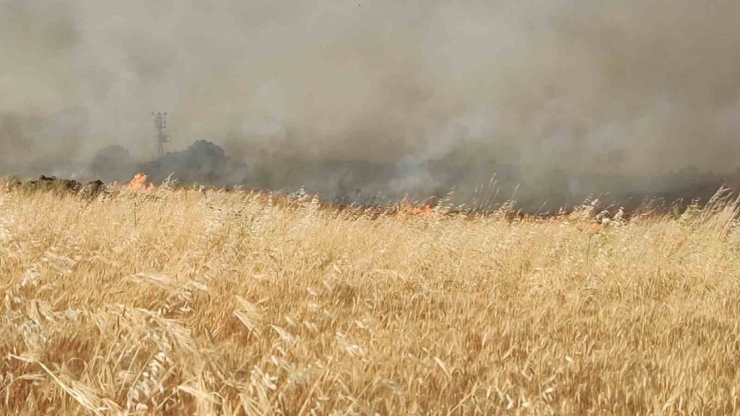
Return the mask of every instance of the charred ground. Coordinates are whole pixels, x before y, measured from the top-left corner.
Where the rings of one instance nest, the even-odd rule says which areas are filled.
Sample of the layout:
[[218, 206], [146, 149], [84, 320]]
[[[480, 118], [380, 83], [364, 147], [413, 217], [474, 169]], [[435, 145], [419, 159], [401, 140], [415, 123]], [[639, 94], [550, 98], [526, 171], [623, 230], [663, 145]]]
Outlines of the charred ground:
[[[120, 146], [102, 148], [88, 165], [88, 173], [50, 176], [43, 174], [30, 181], [20, 181], [24, 175], [9, 183], [31, 190], [57, 189], [66, 192], [96, 195], [106, 188], [104, 183], [128, 183], [136, 173], [146, 174], [148, 183], [159, 185], [169, 179], [174, 186], [191, 186], [195, 184], [228, 190], [246, 189], [283, 196], [290, 200], [305, 194], [316, 194], [323, 204], [338, 207], [379, 208], [379, 212], [407, 203], [416, 206], [444, 204], [445, 211], [484, 214], [499, 210], [504, 204], [513, 202], [509, 215], [527, 215], [550, 216], [569, 212], [586, 202], [609, 216], [620, 210], [629, 215], [641, 209], [681, 212], [691, 204], [705, 205], [723, 186], [733, 193], [740, 183], [736, 175], [703, 174], [689, 169], [673, 174], [653, 177], [601, 175], [575, 177], [553, 170], [529, 177], [514, 166], [470, 155], [467, 159], [456, 154], [454, 160], [439, 159], [416, 165], [398, 165], [358, 161], [283, 159], [266, 157], [245, 163], [230, 158], [222, 146], [200, 139], [184, 150], [165, 154], [162, 158], [145, 162], [136, 162], [130, 155], [128, 150]], [[409, 181], [408, 177], [419, 177], [422, 171], [424, 181]]]

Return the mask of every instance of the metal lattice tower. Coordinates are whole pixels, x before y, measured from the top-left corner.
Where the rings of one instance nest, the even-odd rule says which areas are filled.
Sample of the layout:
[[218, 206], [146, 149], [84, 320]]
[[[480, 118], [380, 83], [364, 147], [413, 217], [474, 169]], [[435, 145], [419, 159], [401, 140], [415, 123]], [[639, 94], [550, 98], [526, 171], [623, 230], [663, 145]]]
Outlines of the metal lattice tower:
[[170, 136], [166, 133], [167, 121], [167, 112], [163, 113], [152, 113], [154, 120], [154, 125], [156, 130], [157, 152], [157, 157], [160, 158], [164, 155], [164, 144], [171, 142]]

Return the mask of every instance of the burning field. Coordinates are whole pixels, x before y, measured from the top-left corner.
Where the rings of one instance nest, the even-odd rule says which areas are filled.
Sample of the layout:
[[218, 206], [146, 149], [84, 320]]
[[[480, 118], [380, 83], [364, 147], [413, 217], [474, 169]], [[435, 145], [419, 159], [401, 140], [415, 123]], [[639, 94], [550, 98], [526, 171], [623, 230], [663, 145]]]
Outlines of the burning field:
[[217, 2], [6, 0], [0, 8], [0, 415], [299, 415], [740, 414], [740, 53], [740, 1], [689, 2], [611, 1], [390, 1], [359, 2], [258, 0]]
[[737, 414], [739, 405], [740, 303], [740, 234], [736, 205], [721, 194], [705, 207], [691, 206], [682, 213], [660, 214], [644, 210], [627, 217], [617, 213], [604, 220], [591, 204], [557, 217], [541, 218], [512, 216], [505, 206], [487, 216], [445, 211], [442, 204], [402, 205], [383, 211], [327, 205], [309, 197], [279, 198], [268, 194], [154, 186], [143, 174], [120, 186], [104, 185], [97, 195], [14, 186], [0, 186], [0, 286], [3, 295], [0, 310], [0, 414], [195, 414], [199, 415], [334, 414]]

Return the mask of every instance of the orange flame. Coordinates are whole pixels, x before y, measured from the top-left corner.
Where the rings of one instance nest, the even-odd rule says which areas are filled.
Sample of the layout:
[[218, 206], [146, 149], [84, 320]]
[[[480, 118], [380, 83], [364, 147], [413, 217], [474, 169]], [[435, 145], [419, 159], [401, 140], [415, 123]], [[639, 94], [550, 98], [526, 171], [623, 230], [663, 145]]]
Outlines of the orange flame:
[[412, 210], [412, 214], [424, 214], [428, 213], [432, 211], [432, 207], [429, 204], [425, 204], [423, 207], [419, 208], [415, 208]]
[[150, 183], [148, 186], [146, 185], [147, 175], [141, 173], [137, 173], [134, 177], [129, 183], [128, 188], [131, 190], [149, 190], [154, 189], [154, 185]]
[[607, 219], [603, 219], [601, 222], [592, 224], [589, 227], [589, 231], [593, 234], [599, 233], [600, 232], [609, 226], [611, 220]]

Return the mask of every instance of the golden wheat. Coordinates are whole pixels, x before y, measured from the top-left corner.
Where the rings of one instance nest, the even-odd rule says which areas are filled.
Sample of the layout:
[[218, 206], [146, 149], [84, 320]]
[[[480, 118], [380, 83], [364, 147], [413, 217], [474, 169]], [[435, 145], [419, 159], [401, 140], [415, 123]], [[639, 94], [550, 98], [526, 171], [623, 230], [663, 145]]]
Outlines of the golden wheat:
[[735, 205], [716, 206], [675, 217], [638, 216], [594, 231], [588, 209], [551, 221], [508, 221], [497, 215], [475, 219], [437, 214], [373, 216], [320, 208], [314, 200], [281, 205], [257, 195], [189, 190], [121, 191], [92, 200], [46, 192], [30, 193], [0, 189], [0, 414], [338, 415], [561, 414], [739, 414], [740, 355], [740, 234], [735, 228]]

